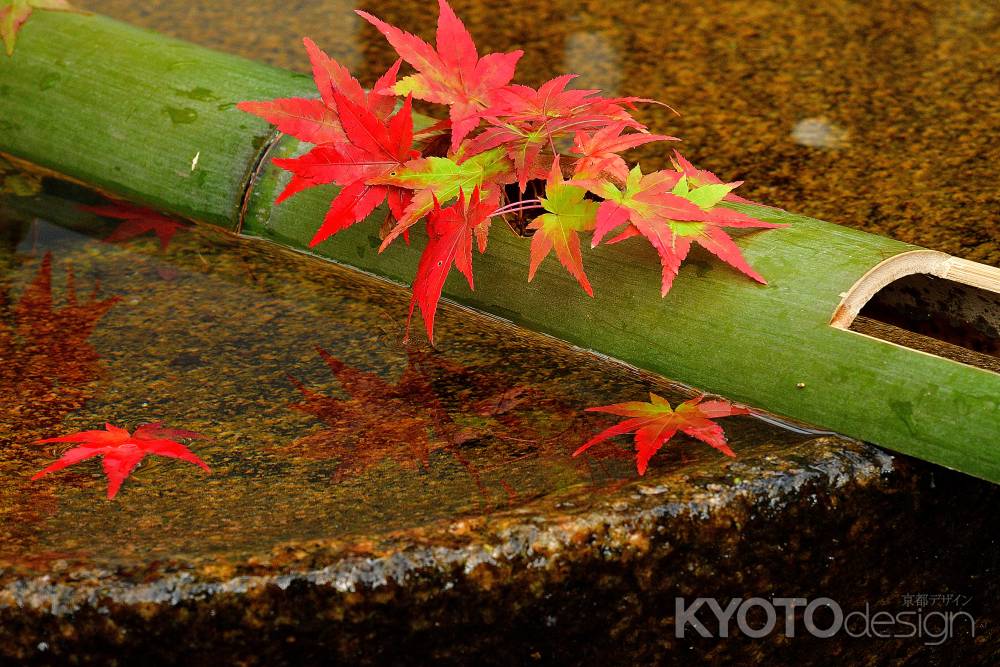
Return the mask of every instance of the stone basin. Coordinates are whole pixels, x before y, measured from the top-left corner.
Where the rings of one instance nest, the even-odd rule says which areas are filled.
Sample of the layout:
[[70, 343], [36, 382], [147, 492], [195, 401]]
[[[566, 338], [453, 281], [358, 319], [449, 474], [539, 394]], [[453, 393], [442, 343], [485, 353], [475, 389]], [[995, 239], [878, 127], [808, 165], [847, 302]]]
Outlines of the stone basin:
[[[415, 659], [451, 663], [671, 662], [697, 649], [716, 662], [795, 655], [807, 662], [832, 650], [860, 658], [940, 655], [976, 658], [995, 654], [996, 487], [848, 439], [761, 415], [725, 419], [735, 460], [685, 437], [664, 448], [643, 478], [636, 474], [630, 441], [609, 442], [576, 459], [572, 450], [611, 422], [582, 408], [659, 393], [675, 403], [697, 392], [449, 304], [441, 310], [438, 348], [402, 343], [409, 296], [404, 288], [303, 255], [198, 226], [180, 225], [165, 239], [79, 210], [99, 197], [49, 180], [38, 197], [4, 199], [1, 261], [7, 324], [33, 323], [0, 360], [21, 373], [4, 379], [4, 410], [0, 412], [0, 526], [0, 655], [19, 664], [80, 663], [288, 664], [334, 661], [393, 664]], [[961, 594], [977, 625], [935, 648], [918, 641], [773, 636], [763, 640], [675, 637], [675, 597], [830, 597], [845, 609], [900, 608], [918, 594]], [[66, 448], [33, 441], [107, 422], [128, 427], [155, 420], [209, 436], [190, 445], [214, 472], [166, 459], [148, 458], [109, 502], [99, 464], [88, 461], [34, 482], [28, 479]]]
[[[738, 416], [724, 421], [735, 460], [685, 438], [669, 445], [640, 479], [624, 438], [575, 460], [570, 452], [611, 421], [582, 413], [583, 407], [640, 398], [650, 389], [676, 402], [693, 391], [450, 305], [441, 307], [437, 350], [401, 345], [409, 292], [337, 266], [196, 226], [178, 229], [165, 247], [148, 234], [104, 244], [117, 227], [76, 210], [97, 196], [48, 181], [43, 196], [0, 200], [0, 312], [9, 321], [29, 286], [55, 301], [34, 311], [45, 332], [70, 323], [59, 315], [72, 291], [84, 305], [84, 339], [55, 337], [57, 352], [16, 378], [5, 373], [19, 357], [12, 347], [0, 352], [0, 664], [652, 664], [691, 663], [998, 664], [997, 493], [992, 485], [809, 427]], [[581, 71], [585, 85], [665, 99], [685, 111], [679, 120], [651, 109], [643, 119], [688, 138], [688, 156], [726, 176], [747, 178], [746, 196], [996, 265], [995, 128], [998, 25], [995, 6], [979, 2], [797, 5], [739, 1], [720, 9], [684, 0], [622, 8], [591, 3], [453, 3], [485, 48], [502, 49], [534, 34], [521, 71], [532, 85], [566, 69]], [[374, 35], [318, 11], [346, 14], [354, 3], [324, 3], [289, 11], [287, 3], [191, 3], [91, 0], [90, 9], [277, 65], [306, 69], [298, 38], [307, 33], [369, 81], [390, 55]], [[846, 610], [969, 612], [975, 619], [974, 637], [964, 625], [948, 638], [812, 637], [797, 623], [797, 635], [676, 636], [676, 598], [828, 597]], [[212, 476], [177, 461], [148, 458], [109, 502], [99, 464], [90, 461], [32, 483], [28, 479], [61, 451], [33, 441], [105, 422], [130, 426], [153, 419], [208, 435], [191, 446], [213, 469]], [[434, 6], [382, 1], [364, 7], [398, 24], [432, 24]], [[678, 39], [664, 52], [661, 25], [678, 26]], [[101, 317], [100, 301], [121, 298]], [[963, 176], [942, 180], [941, 168]]]

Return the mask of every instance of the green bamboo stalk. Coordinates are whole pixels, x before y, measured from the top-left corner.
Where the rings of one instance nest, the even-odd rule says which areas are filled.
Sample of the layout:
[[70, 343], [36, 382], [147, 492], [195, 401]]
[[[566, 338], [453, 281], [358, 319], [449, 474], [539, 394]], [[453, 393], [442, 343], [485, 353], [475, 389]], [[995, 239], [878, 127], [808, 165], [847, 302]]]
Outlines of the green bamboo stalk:
[[[496, 229], [486, 255], [475, 258], [476, 292], [454, 275], [445, 286], [446, 298], [698, 387], [1000, 483], [1000, 375], [831, 326], [843, 300], [867, 274], [891, 258], [938, 260], [938, 255], [904, 243], [761, 206], [749, 210], [762, 220], [791, 223], [788, 229], [740, 236], [737, 241], [749, 262], [771, 281], [762, 287], [706, 255], [692, 254], [665, 300], [658, 297], [659, 265], [646, 244], [628, 242], [587, 252], [584, 259], [596, 296], [589, 299], [554, 259], [544, 261], [533, 284], [527, 284], [527, 241]], [[98, 17], [38, 12], [21, 35], [14, 58], [0, 65], [0, 150], [105, 189], [175, 213], [304, 250], [336, 191], [332, 187], [311, 189], [276, 207], [272, 202], [287, 177], [268, 160], [300, 153], [306, 148], [288, 136], [269, 146], [270, 128], [230, 107], [237, 100], [313, 94], [310, 82], [298, 75], [195, 47]], [[355, 226], [313, 249], [317, 255], [407, 284], [412, 280], [424, 240], [418, 231], [410, 247], [399, 243], [377, 256], [378, 224], [385, 212], [377, 211], [368, 223]]]
[[95, 15], [35, 11], [20, 32], [14, 56], [0, 58], [0, 151], [14, 155], [107, 191], [194, 219], [231, 228], [257, 157], [273, 135], [271, 128], [234, 108], [249, 93], [263, 97], [308, 95], [315, 89], [308, 77], [209, 50]]

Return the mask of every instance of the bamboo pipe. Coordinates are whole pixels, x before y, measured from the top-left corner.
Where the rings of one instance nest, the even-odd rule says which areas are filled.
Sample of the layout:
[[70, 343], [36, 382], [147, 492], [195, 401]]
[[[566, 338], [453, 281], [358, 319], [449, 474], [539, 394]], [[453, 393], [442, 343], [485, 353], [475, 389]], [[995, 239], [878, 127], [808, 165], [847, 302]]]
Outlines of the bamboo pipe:
[[[534, 282], [528, 285], [526, 240], [495, 230], [486, 255], [475, 258], [476, 292], [454, 275], [445, 286], [446, 298], [688, 384], [1000, 483], [1000, 374], [849, 330], [856, 315], [874, 293], [900, 276], [925, 273], [1000, 294], [1000, 271], [897, 241], [781, 211], [750, 206], [756, 218], [791, 224], [787, 229], [737, 238], [746, 258], [771, 282], [762, 287], [705, 256], [692, 255], [665, 300], [658, 297], [659, 268], [653, 251], [639, 242], [600, 247], [583, 258], [597, 296], [590, 300], [556, 261], [543, 262]], [[97, 16], [36, 12], [20, 36], [14, 57], [0, 64], [0, 151], [103, 190], [237, 232], [303, 250], [328, 206], [333, 188], [313, 188], [276, 207], [272, 203], [286, 178], [270, 159], [297, 154], [306, 148], [290, 137], [277, 137], [266, 124], [232, 108], [235, 101], [315, 94], [306, 77], [170, 39]], [[424, 241], [419, 231], [409, 247], [399, 244], [377, 256], [380, 211], [370, 223], [355, 226], [313, 249], [316, 255], [409, 284]]]

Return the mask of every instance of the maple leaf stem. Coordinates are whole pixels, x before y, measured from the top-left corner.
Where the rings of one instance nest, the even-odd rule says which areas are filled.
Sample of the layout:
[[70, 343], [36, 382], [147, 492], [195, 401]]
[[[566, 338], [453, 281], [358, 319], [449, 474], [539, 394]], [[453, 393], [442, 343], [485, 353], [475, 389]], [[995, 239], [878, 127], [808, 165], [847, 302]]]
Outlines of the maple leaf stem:
[[543, 208], [541, 201], [537, 199], [528, 199], [510, 203], [490, 213], [489, 217], [519, 212], [527, 210], [538, 210]]

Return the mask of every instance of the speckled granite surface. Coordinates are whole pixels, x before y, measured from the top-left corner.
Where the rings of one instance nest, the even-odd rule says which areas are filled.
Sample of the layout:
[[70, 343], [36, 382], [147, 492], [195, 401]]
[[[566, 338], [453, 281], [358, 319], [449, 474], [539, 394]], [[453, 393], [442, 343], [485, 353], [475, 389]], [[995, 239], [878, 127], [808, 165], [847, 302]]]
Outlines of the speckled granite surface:
[[[1000, 266], [1000, 190], [996, 186], [1000, 156], [1000, 5], [990, 0], [886, 0], [882, 2], [768, 0], [637, 2], [623, 5], [592, 0], [482, 2], [455, 0], [453, 5], [483, 50], [525, 49], [518, 80], [534, 84], [566, 71], [580, 73], [583, 85], [663, 100], [681, 112], [680, 118], [654, 106], [639, 113], [655, 130], [681, 136], [688, 157], [727, 178], [745, 180], [744, 195], [790, 210]], [[355, 70], [362, 81], [371, 81], [395, 59], [381, 36], [350, 12], [355, 6], [431, 38], [437, 10], [434, 0], [292, 2], [272, 0], [250, 3], [215, 0], [193, 3], [176, 0], [90, 0], [83, 6], [182, 38], [288, 68], [309, 71], [299, 40], [305, 34]], [[664, 158], [655, 145], [635, 153], [646, 165], [661, 165]]]

